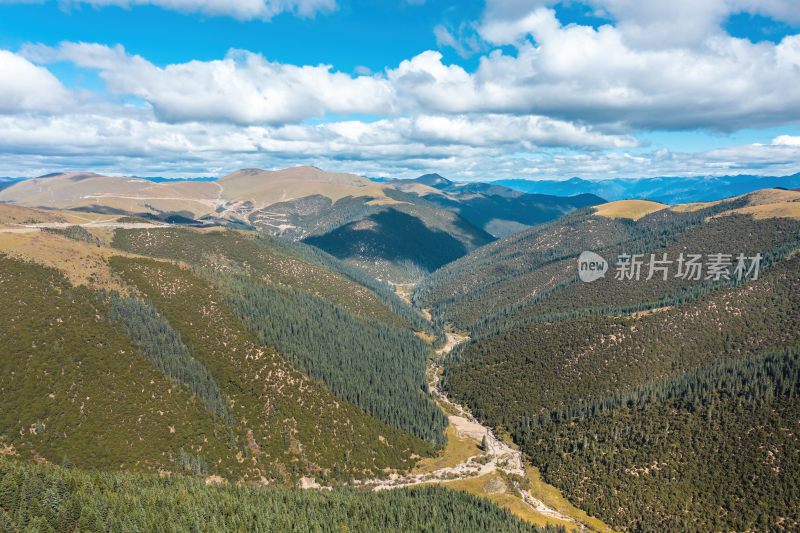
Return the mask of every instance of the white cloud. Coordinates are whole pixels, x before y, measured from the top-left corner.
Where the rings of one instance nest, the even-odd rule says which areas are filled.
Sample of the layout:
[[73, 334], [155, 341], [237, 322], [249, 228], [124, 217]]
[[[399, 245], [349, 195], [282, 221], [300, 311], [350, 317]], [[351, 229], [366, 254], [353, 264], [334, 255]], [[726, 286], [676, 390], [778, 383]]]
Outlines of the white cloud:
[[21, 56], [5, 50], [0, 50], [0, 106], [0, 113], [15, 113], [29, 111], [55, 111], [59, 109], [70, 101], [70, 95], [57, 78], [46, 69], [33, 64]]
[[[534, 41], [516, 39], [516, 53], [496, 49], [480, 58], [478, 68], [471, 72], [458, 65], [444, 63], [441, 53], [427, 50], [382, 73], [352, 75], [336, 71], [329, 65], [301, 66], [272, 62], [255, 53], [231, 50], [224, 59], [157, 66], [139, 56], [127, 54], [122, 48], [88, 43], [62, 43], [57, 49], [29, 45], [22, 53], [32, 61], [45, 62], [59, 59], [98, 70], [112, 93], [135, 96], [150, 103], [162, 121], [216, 121], [243, 124], [282, 124], [329, 116], [368, 115], [504, 113], [543, 116], [620, 131], [705, 128], [728, 131], [745, 128], [776, 126], [800, 120], [800, 91], [790, 90], [800, 85], [800, 35], [787, 36], [779, 43], [755, 43], [714, 33], [699, 47], [666, 46], [658, 48], [631, 46], [624, 31], [614, 26], [562, 26], [552, 10], [542, 7], [517, 19], [482, 27], [485, 36], [497, 40], [524, 32]], [[444, 27], [438, 27], [439, 44], [452, 46], [467, 54], [471, 49]]]
[[51, 116], [33, 114], [0, 116], [0, 152], [14, 153], [81, 154], [168, 157], [185, 155], [213, 159], [225, 153], [245, 152], [300, 157], [306, 156], [333, 157], [343, 154], [356, 159], [377, 159], [383, 157], [448, 157], [456, 153], [474, 153], [493, 154], [509, 149], [530, 149], [537, 146], [632, 147], [637, 144], [633, 138], [599, 134], [588, 129], [541, 117], [480, 116], [476, 117], [427, 116], [381, 120], [369, 123], [358, 121], [335, 122], [311, 126], [256, 126], [242, 127], [230, 124], [164, 123], [142, 110], [122, 108], [110, 113], [86, 113]]
[[[800, 141], [797, 136], [770, 134], [773, 141], [692, 154], [675, 152], [659, 145], [646, 152], [634, 135], [654, 129], [709, 129], [727, 131], [742, 128], [777, 127], [800, 122], [800, 48], [800, 35], [788, 36], [778, 43], [734, 39], [720, 28], [725, 17], [742, 10], [790, 21], [798, 17], [795, 0], [678, 0], [668, 3], [652, 0], [590, 0], [591, 4], [615, 22], [599, 27], [560, 24], [548, 0], [489, 0], [482, 20], [434, 29], [438, 44], [468, 55], [498, 44], [471, 69], [445, 62], [441, 53], [428, 50], [377, 73], [358, 67], [354, 76], [325, 65], [293, 65], [270, 61], [259, 54], [233, 50], [219, 60], [157, 65], [118, 46], [67, 42], [55, 47], [28, 45], [18, 54], [0, 50], [0, 175], [5, 164], [92, 167], [108, 163], [124, 174], [132, 167], [231, 169], [240, 166], [282, 166], [302, 162], [372, 174], [410, 175], [419, 171], [440, 170], [461, 178], [483, 179], [526, 175], [606, 177], [720, 172], [789, 173], [798, 171]], [[310, 15], [296, 2], [231, 2], [162, 0], [159, 6], [246, 18], [270, 18], [264, 7]], [[112, 95], [68, 90], [43, 65], [62, 60], [84, 69], [96, 70]], [[122, 107], [115, 102], [132, 100], [138, 104]]]
[[[795, 0], [583, 0], [599, 14], [612, 19], [628, 45], [636, 47], [664, 48], [671, 46], [692, 46], [701, 44], [712, 36], [723, 35], [721, 25], [730, 15], [742, 12], [767, 16], [777, 20], [792, 23], [800, 23], [800, 10]], [[535, 13], [541, 8], [554, 6], [559, 0], [487, 0], [481, 26], [484, 37], [494, 43], [512, 43], [532, 32], [531, 25], [535, 25]]]
[[[623, 31], [609, 24], [598, 28], [576, 25], [562, 26], [551, 9], [540, 8], [519, 18], [481, 27], [485, 36], [498, 42], [516, 42], [516, 53], [510, 54], [497, 50], [481, 58], [479, 69], [471, 73], [458, 66], [443, 64], [441, 54], [426, 51], [388, 72], [405, 101], [416, 100], [420, 107], [429, 111], [529, 113], [610, 126], [639, 129], [657, 128], [674, 129], [708, 128], [722, 130], [779, 125], [800, 120], [800, 92], [789, 89], [800, 85], [800, 35], [787, 36], [778, 44], [767, 42], [757, 44], [720, 34], [713, 34], [697, 48], [668, 45], [659, 48], [641, 47], [630, 45]], [[519, 32], [529, 34], [534, 41], [515, 39]]]
[[158, 67], [140, 56], [127, 54], [121, 46], [111, 47], [98, 44], [65, 42], [56, 48], [41, 46], [26, 46], [23, 53], [33, 60], [44, 62], [66, 60], [85, 68], [98, 69], [109, 90], [118, 94], [138, 96], [152, 105], [158, 117], [168, 122], [187, 121], [215, 121], [241, 124], [297, 122], [330, 114], [381, 114], [392, 111], [393, 99], [392, 90], [385, 79], [364, 75], [353, 77], [347, 74], [333, 71], [329, 65], [298, 66], [267, 61], [263, 56], [245, 51], [230, 51], [224, 59], [212, 61], [195, 61]]
[[772, 145], [779, 146], [800, 147], [800, 136], [782, 135], [777, 137], [772, 141]]
[[636, 147], [639, 143], [631, 137], [620, 135], [608, 135], [593, 131], [589, 128], [543, 117], [498, 115], [485, 114], [476, 116], [460, 115], [422, 115], [412, 118], [401, 118], [367, 123], [355, 121], [331, 123], [319, 127], [333, 132], [357, 146], [414, 143], [430, 147], [470, 147], [491, 149], [516, 150], [534, 149], [538, 147], [577, 147], [597, 149], [604, 148]]
[[[219, 123], [163, 123], [145, 109], [122, 108], [108, 112], [53, 115], [30, 114], [0, 115], [0, 175], [31, 175], [66, 169], [88, 169], [125, 174], [221, 174], [240, 167], [283, 167], [298, 164], [316, 164], [323, 167], [372, 175], [412, 176], [429, 171], [438, 171], [459, 179], [494, 179], [520, 177], [620, 177], [722, 173], [789, 174], [798, 171], [800, 144], [797, 137], [781, 136], [769, 144], [736, 146], [697, 154], [675, 153], [660, 147], [645, 152], [629, 137], [603, 135], [571, 124], [540, 117], [514, 117], [506, 115], [454, 116], [441, 115], [378, 120], [374, 122], [346, 121], [315, 125], [247, 126]], [[557, 148], [565, 145], [591, 148], [584, 152]]]
[[337, 6], [335, 0], [62, 0], [62, 5], [68, 6], [85, 4], [95, 7], [117, 6], [127, 8], [142, 5], [150, 5], [185, 13], [200, 13], [212, 16], [227, 16], [242, 20], [250, 20], [255, 19], [268, 20], [281, 13], [291, 13], [303, 17], [312, 17], [318, 13], [329, 12], [335, 10]]

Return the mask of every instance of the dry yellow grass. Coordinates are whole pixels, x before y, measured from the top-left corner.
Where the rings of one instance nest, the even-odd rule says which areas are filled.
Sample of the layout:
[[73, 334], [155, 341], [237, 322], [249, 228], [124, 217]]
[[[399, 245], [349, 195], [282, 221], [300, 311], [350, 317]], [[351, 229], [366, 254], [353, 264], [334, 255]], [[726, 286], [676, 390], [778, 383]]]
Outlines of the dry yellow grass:
[[222, 178], [218, 182], [222, 189], [222, 198], [233, 201], [251, 200], [258, 209], [275, 203], [293, 200], [313, 195], [320, 195], [335, 201], [348, 196], [381, 199], [387, 198], [382, 185], [353, 174], [327, 172], [314, 167], [305, 166], [274, 171], [255, 169], [248, 169], [237, 171]]
[[460, 490], [487, 499], [508, 510], [516, 516], [522, 519], [539, 526], [543, 526], [547, 524], [562, 525], [569, 531], [578, 527], [575, 523], [562, 521], [540, 513], [531, 508], [510, 488], [505, 492], [497, 493], [495, 487], [502, 478], [501, 474], [496, 472], [488, 475], [470, 479], [453, 481], [444, 483], [443, 486], [453, 490]]
[[368, 201], [366, 205], [388, 205], [409, 204], [409, 202], [402, 202], [388, 197], [386, 198], [379, 198]]
[[748, 203], [750, 206], [775, 204], [789, 202], [796, 202], [800, 201], [800, 191], [777, 189], [762, 189], [743, 196], [748, 199]]
[[406, 184], [398, 188], [406, 192], [417, 194], [420, 196], [434, 195], [443, 196], [446, 194], [445, 193], [433, 187], [426, 185], [418, 183], [411, 184]]
[[469, 458], [479, 455], [482, 453], [477, 444], [471, 439], [459, 436], [453, 425], [449, 425], [446, 429], [447, 444], [443, 450], [437, 457], [431, 458], [425, 458], [418, 462], [413, 471], [414, 474], [430, 473], [439, 469], [453, 467], [464, 462]]
[[156, 183], [136, 178], [112, 177], [89, 173], [66, 173], [56, 176], [27, 180], [0, 191], [0, 201], [12, 202], [19, 205], [30, 207], [46, 206], [50, 208], [59, 209], [91, 208], [98, 205], [108, 208], [131, 213], [138, 213], [159, 211], [170, 212], [186, 212], [196, 217], [214, 213], [220, 189], [215, 183], [199, 182]]
[[49, 222], [68, 222], [65, 218], [53, 212], [37, 210], [10, 204], [0, 204], [0, 224], [7, 225], [12, 225], [27, 224]]
[[533, 497], [541, 501], [550, 508], [587, 526], [592, 530], [604, 533], [607, 532], [613, 532], [613, 530], [599, 519], [588, 515], [587, 513], [576, 507], [565, 498], [558, 488], [548, 484], [542, 480], [539, 470], [532, 464], [526, 463], [526, 472], [528, 484], [528, 490]]
[[788, 218], [800, 220], [800, 202], [780, 202], [773, 204], [768, 204], [754, 205], [725, 212], [719, 216], [732, 215], [752, 215], [755, 219], [760, 220], [778, 218]]
[[595, 207], [595, 214], [609, 218], [623, 218], [637, 220], [651, 213], [659, 211], [668, 207], [667, 205], [656, 202], [645, 200], [621, 200], [600, 205]]
[[10, 257], [27, 260], [61, 271], [74, 286], [82, 285], [97, 289], [125, 291], [123, 284], [112, 272], [107, 262], [111, 256], [120, 255], [130, 256], [131, 254], [93, 244], [77, 241], [47, 232], [19, 233], [0, 233], [0, 254], [5, 254]]
[[695, 202], [693, 203], [679, 204], [670, 207], [670, 210], [677, 212], [692, 212], [711, 207], [719, 203], [720, 202]]
[[771, 189], [764, 189], [743, 196], [748, 200], [748, 205], [745, 207], [724, 212], [715, 216], [742, 215], [749, 215], [758, 220], [777, 218], [789, 218], [800, 220], [800, 192], [791, 190]]

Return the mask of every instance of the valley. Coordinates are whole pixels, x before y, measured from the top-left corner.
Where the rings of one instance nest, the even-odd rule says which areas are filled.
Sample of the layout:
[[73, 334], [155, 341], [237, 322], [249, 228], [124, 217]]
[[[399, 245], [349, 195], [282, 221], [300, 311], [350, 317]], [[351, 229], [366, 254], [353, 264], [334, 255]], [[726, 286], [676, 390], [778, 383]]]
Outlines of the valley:
[[[572, 506], [558, 494], [555, 499], [548, 492], [558, 490], [538, 483], [534, 488], [553, 501], [562, 511], [552, 508], [532, 494], [529, 469], [533, 468], [526, 460], [518, 447], [495, 435], [493, 430], [474, 418], [465, 407], [450, 400], [440, 386], [444, 358], [458, 345], [469, 340], [467, 336], [448, 332], [445, 346], [436, 351], [436, 356], [431, 359], [428, 369], [430, 391], [440, 408], [448, 414], [449, 430], [448, 438], [458, 442], [448, 444], [433, 464], [450, 464], [436, 468], [417, 468], [408, 475], [392, 475], [389, 479], [361, 480], [356, 482], [356, 486], [369, 488], [374, 491], [393, 490], [417, 486], [439, 485], [469, 492], [496, 502], [521, 518], [540, 525], [553, 524], [583, 531], [611, 531], [605, 524], [586, 515]], [[465, 455], [460, 443], [467, 443], [469, 450]]]
[[[623, 201], [580, 208], [452, 257], [437, 239], [417, 241], [409, 233], [401, 237], [446, 264], [418, 280], [370, 268], [326, 252], [322, 242], [279, 235], [242, 223], [205, 221], [0, 204], [0, 289], [14, 306], [0, 321], [4, 354], [0, 366], [2, 468], [13, 470], [18, 462], [175, 479], [309, 492], [308, 498], [376, 497], [401, 500], [414, 493], [455, 506], [459, 498], [477, 497], [511, 525], [586, 531], [746, 528], [775, 523], [794, 525], [796, 444], [798, 312], [799, 192], [767, 190], [714, 202], [671, 206], [655, 202]], [[694, 251], [732, 250], [747, 256], [762, 254], [761, 269], [754, 279], [662, 277], [642, 280], [617, 279], [615, 256], [628, 253], [676, 256]], [[609, 275], [586, 284], [579, 279], [575, 257], [586, 248], [610, 258]], [[455, 187], [437, 177], [399, 186]], [[731, 491], [706, 494], [704, 488], [722, 483]], [[716, 506], [735, 510], [708, 520]], [[751, 496], [757, 503], [752, 512], [741, 506]], [[316, 179], [351, 179], [316, 173]]]
[[[454, 324], [471, 335], [445, 359], [442, 388], [485, 424], [510, 435], [550, 483], [561, 489], [570, 501], [617, 529], [666, 530], [768, 529], [791, 530], [796, 520], [796, 465], [798, 460], [796, 348], [800, 329], [796, 301], [800, 225], [793, 209], [799, 197], [792, 191], [763, 191], [701, 206], [643, 206], [640, 202], [609, 204], [590, 212], [576, 213], [490, 245], [438, 271], [419, 286], [412, 297], [418, 306], [430, 306], [434, 322]], [[626, 251], [661, 257], [714, 249], [760, 251], [765, 257], [759, 279], [741, 281], [669, 278], [619, 280], [613, 274], [587, 284], [578, 279], [575, 257], [586, 248], [611, 258]], [[722, 516], [713, 509], [728, 509]]]
[[[0, 202], [30, 209], [42, 208], [69, 213], [85, 212], [89, 216], [102, 216], [107, 219], [136, 217], [141, 222], [168, 222], [197, 226], [221, 226], [255, 230], [314, 245], [342, 260], [366, 270], [376, 277], [401, 282], [412, 282], [500, 236], [559, 216], [572, 210], [601, 203], [602, 199], [592, 195], [583, 195], [572, 198], [521, 193], [500, 186], [464, 187], [444, 179], [431, 181], [430, 177], [380, 183], [352, 174], [327, 172], [310, 165], [279, 170], [240, 169], [213, 181], [153, 181], [141, 178], [113, 177], [90, 172], [58, 173], [15, 182], [0, 191]], [[0, 228], [4, 232], [28, 231], [22, 228]]]
[[800, 43], [800, 0], [227, 0], [0, 0], [0, 533], [800, 533]]

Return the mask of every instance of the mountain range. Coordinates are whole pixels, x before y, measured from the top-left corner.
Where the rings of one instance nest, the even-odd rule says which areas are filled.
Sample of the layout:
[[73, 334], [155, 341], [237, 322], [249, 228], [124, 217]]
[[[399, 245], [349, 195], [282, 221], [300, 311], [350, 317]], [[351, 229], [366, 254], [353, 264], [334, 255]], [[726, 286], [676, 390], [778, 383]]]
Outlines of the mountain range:
[[[564, 531], [792, 531], [800, 527], [800, 191], [770, 188], [712, 201], [670, 204], [642, 198], [606, 202], [590, 194], [564, 197], [527, 194], [492, 183], [459, 184], [435, 174], [387, 182], [300, 166], [279, 171], [242, 170], [213, 181], [158, 181], [83, 173], [57, 174], [21, 181], [0, 191], [0, 289], [7, 304], [0, 321], [0, 528], [7, 530], [158, 530], [160, 520], [188, 530], [355, 530]], [[141, 502], [162, 502], [162, 515]]]
[[205, 225], [214, 224], [256, 229], [287, 238], [310, 243], [381, 278], [404, 282], [432, 271], [501, 236], [559, 216], [574, 209], [601, 203], [602, 199], [589, 195], [566, 198], [525, 194], [502, 187], [482, 184], [458, 185], [442, 178], [438, 181], [427, 176], [414, 180], [380, 183], [352, 174], [326, 172], [314, 167], [298, 167], [275, 171], [245, 169], [231, 173], [217, 180], [161, 180], [104, 176], [90, 172], [53, 174], [14, 183], [0, 191], [0, 201], [33, 208], [64, 209], [143, 217], [181, 223]]
[[647, 199], [670, 204], [712, 201], [727, 197], [745, 194], [761, 189], [772, 188], [780, 188], [791, 189], [800, 187], [800, 173], [779, 177], [746, 175], [718, 176], [636, 178], [621, 178], [594, 180], [588, 180], [576, 177], [566, 180], [528, 180], [522, 179], [500, 180], [493, 183], [523, 192], [556, 195], [572, 195], [584, 193], [594, 194], [609, 201], [629, 199]]

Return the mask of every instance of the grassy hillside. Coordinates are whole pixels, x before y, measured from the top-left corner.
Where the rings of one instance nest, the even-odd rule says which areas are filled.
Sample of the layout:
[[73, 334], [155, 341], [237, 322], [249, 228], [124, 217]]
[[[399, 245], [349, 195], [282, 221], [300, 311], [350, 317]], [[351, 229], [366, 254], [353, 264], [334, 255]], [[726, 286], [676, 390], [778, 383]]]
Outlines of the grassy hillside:
[[0, 527], [5, 531], [260, 531], [462, 531], [466, 533], [482, 531], [529, 532], [556, 532], [555, 528], [539, 528], [521, 521], [493, 504], [465, 493], [436, 488], [407, 489], [377, 493], [358, 491], [305, 491], [270, 488], [254, 488], [243, 485], [208, 485], [197, 479], [180, 477], [165, 479], [150, 475], [88, 473], [60, 467], [28, 465], [0, 458]]
[[[378, 475], [386, 468], [406, 468], [412, 466], [411, 453], [426, 454], [430, 446], [369, 416], [350, 403], [340, 401], [325, 388], [294, 369], [274, 351], [261, 345], [224, 304], [211, 286], [184, 269], [167, 263], [113, 257], [114, 270], [131, 279], [144, 271], [150, 285], [158, 288], [158, 298], [151, 298], [162, 317], [150, 334], [173, 330], [172, 342], [187, 346], [183, 356], [172, 350], [160, 350], [174, 357], [189, 357], [196, 368], [181, 362], [179, 374], [157, 360], [158, 352], [147, 347], [146, 336], [135, 333], [121, 311], [110, 309], [107, 297], [83, 287], [73, 287], [58, 271], [8, 258], [0, 260], [2, 290], [16, 305], [3, 316], [2, 397], [4, 407], [0, 427], [4, 447], [19, 457], [59, 463], [65, 458], [81, 467], [152, 471], [189, 469], [236, 479], [292, 481], [305, 474], [325, 480]], [[216, 401], [193, 385], [198, 378], [217, 397]], [[208, 407], [221, 404], [222, 413]]]
[[279, 287], [290, 287], [330, 301], [364, 318], [377, 319], [392, 325], [422, 329], [429, 327], [419, 315], [397, 298], [385, 285], [379, 284], [361, 272], [348, 267], [311, 247], [285, 241], [272, 237], [221, 229], [203, 232], [178, 228], [153, 230], [116, 230], [113, 245], [119, 249], [143, 255], [177, 260], [221, 272], [246, 274], [256, 281]]
[[[191, 230], [124, 230], [117, 233], [114, 244], [126, 250], [184, 261], [194, 265], [215, 283], [234, 312], [265, 345], [272, 347], [303, 371], [320, 380], [342, 399], [395, 426], [434, 443], [442, 442], [445, 419], [427, 397], [425, 365], [432, 351], [411, 329], [412, 322], [430, 334], [430, 327], [422, 324], [422, 318], [384, 289], [376, 292], [352, 280], [358, 278], [330, 257], [301, 244], [285, 244], [270, 238], [264, 239], [229, 231], [198, 232]], [[136, 279], [140, 288], [160, 305], [164, 305], [156, 288], [142, 286], [150, 281], [144, 277]]]
[[378, 183], [357, 175], [327, 172], [314, 167], [305, 166], [273, 171], [242, 169], [216, 180], [156, 180], [110, 177], [89, 172], [56, 174], [18, 182], [0, 192], [0, 201], [27, 207], [81, 211], [98, 220], [99, 214], [121, 220], [146, 219], [193, 226], [223, 226], [241, 229], [251, 229], [297, 241], [304, 240], [368, 272], [373, 276], [399, 283], [414, 281], [500, 236], [558, 217], [575, 209], [603, 202], [592, 194], [567, 198], [519, 193], [503, 187], [483, 184], [454, 184], [443, 179]]

